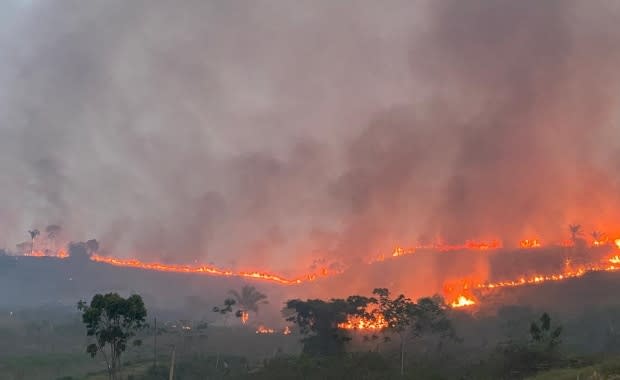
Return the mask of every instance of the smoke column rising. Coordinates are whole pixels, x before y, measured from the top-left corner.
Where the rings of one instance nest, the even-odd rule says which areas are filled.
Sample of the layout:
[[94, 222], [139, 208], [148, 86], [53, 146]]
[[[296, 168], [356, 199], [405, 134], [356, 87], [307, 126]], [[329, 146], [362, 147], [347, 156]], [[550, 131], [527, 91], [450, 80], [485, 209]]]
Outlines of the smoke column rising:
[[439, 1], [337, 2], [292, 3], [272, 0], [253, 3], [192, 1], [8, 2], [2, 4], [0, 38], [0, 167], [3, 176], [0, 188], [0, 243], [10, 246], [26, 239], [26, 229], [56, 222], [75, 240], [97, 237], [105, 251], [116, 255], [185, 263], [199, 261], [240, 268], [295, 269], [311, 265], [316, 259], [345, 263], [419, 241], [501, 238], [509, 245], [530, 234], [556, 240], [566, 236], [566, 224], [576, 222], [593, 229], [619, 229], [618, 210], [619, 133], [617, 128], [620, 6], [615, 1]]

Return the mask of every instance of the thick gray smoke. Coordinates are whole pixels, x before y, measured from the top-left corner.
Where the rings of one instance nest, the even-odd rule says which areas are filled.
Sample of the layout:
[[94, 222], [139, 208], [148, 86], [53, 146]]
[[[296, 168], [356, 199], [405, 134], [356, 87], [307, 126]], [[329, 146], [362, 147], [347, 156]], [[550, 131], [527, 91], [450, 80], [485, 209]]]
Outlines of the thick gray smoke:
[[348, 261], [420, 241], [502, 238], [507, 246], [527, 234], [550, 239], [562, 238], [567, 222], [579, 222], [590, 228], [611, 228], [618, 209], [619, 134], [617, 130], [620, 54], [620, 6], [617, 2], [525, 1], [429, 1], [346, 2], [68, 1], [60, 3], [15, 0], [2, 3], [0, 38], [0, 197], [0, 242], [9, 247], [26, 238], [26, 229], [59, 223], [74, 241], [97, 237], [106, 253], [179, 262], [199, 261], [239, 267], [294, 268], [308, 266], [317, 258]]

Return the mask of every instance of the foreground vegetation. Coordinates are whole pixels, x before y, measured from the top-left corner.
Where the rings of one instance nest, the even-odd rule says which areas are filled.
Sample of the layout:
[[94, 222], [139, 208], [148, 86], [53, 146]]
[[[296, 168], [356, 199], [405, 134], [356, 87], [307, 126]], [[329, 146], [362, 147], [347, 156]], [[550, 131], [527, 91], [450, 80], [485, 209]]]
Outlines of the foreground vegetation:
[[[0, 380], [70, 380], [105, 380], [110, 378], [109, 367], [100, 352], [106, 345], [91, 346], [97, 342], [96, 331], [87, 336], [89, 322], [93, 328], [94, 306], [106, 307], [105, 299], [118, 306], [131, 299], [130, 315], [139, 319], [138, 325], [126, 324], [121, 341], [124, 349], [118, 359], [119, 379], [148, 380], [169, 379], [173, 351], [175, 353], [174, 378], [181, 379], [358, 379], [611, 379], [620, 374], [620, 305], [613, 302], [601, 307], [588, 307], [578, 312], [556, 310], [549, 313], [523, 306], [502, 306], [492, 311], [473, 312], [447, 308], [439, 297], [413, 301], [401, 295], [393, 296], [385, 289], [377, 289], [372, 297], [355, 296], [333, 300], [289, 300], [283, 316], [293, 334], [285, 335], [281, 328], [265, 334], [257, 334], [258, 311], [252, 301], [265, 305], [265, 297], [255, 289], [241, 289], [233, 299], [203, 314], [209, 320], [165, 317], [161, 310], [143, 310], [136, 297], [97, 296], [89, 304], [81, 303], [81, 310], [50, 306], [34, 310], [0, 311]], [[380, 315], [388, 323], [383, 328], [369, 331], [337, 328], [352, 316], [376, 318]], [[246, 311], [253, 314], [245, 326], [241, 320]], [[153, 323], [153, 314], [158, 316], [157, 329]]]

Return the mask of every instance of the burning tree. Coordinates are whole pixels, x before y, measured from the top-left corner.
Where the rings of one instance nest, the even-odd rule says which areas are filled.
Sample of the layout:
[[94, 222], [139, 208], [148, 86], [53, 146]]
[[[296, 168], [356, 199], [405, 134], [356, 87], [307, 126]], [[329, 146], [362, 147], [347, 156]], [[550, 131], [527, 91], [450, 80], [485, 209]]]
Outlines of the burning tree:
[[[82, 318], [87, 330], [87, 336], [95, 336], [96, 343], [89, 344], [86, 348], [87, 353], [94, 358], [98, 353], [102, 355], [107, 365], [109, 380], [117, 380], [121, 367], [121, 354], [126, 350], [128, 341], [135, 336], [136, 331], [146, 326], [145, 322], [147, 311], [140, 295], [132, 295], [126, 299], [114, 293], [103, 294], [96, 294], [88, 305], [85, 301], [78, 301], [78, 310], [82, 311]], [[133, 345], [141, 345], [141, 340], [134, 340]]]
[[249, 316], [250, 311], [256, 314], [258, 313], [260, 305], [268, 304], [267, 296], [259, 291], [253, 286], [246, 285], [242, 287], [240, 293], [235, 290], [230, 290], [229, 292], [233, 297], [236, 302], [240, 307], [241, 317], [242, 322], [245, 324]]
[[287, 321], [297, 325], [304, 336], [302, 340], [304, 352], [311, 355], [324, 355], [339, 354], [344, 352], [345, 343], [351, 340], [346, 330], [338, 326], [345, 323], [350, 316], [356, 316], [362, 318], [370, 318], [369, 314], [366, 310], [367, 306], [375, 301], [374, 299], [360, 296], [351, 296], [346, 299], [332, 299], [328, 301], [317, 299], [311, 299], [304, 301], [297, 299], [287, 301], [283, 313]]
[[373, 313], [386, 322], [383, 331], [394, 333], [399, 336], [400, 358], [400, 373], [404, 376], [404, 365], [405, 349], [407, 340], [417, 338], [427, 333], [441, 334], [443, 336], [447, 336], [454, 337], [454, 332], [451, 324], [446, 314], [447, 307], [441, 297], [428, 297], [419, 299], [417, 303], [401, 294], [395, 298], [390, 298], [390, 293], [388, 289], [384, 288], [377, 288], [372, 292], [379, 297], [376, 301], [378, 307]]

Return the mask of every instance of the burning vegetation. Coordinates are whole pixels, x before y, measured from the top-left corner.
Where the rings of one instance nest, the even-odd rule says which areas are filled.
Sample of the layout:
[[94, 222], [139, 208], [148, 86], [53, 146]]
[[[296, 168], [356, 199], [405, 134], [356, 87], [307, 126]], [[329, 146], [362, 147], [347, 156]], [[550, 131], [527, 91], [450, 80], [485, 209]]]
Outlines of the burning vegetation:
[[[617, 252], [620, 247], [620, 238], [611, 238], [599, 232], [593, 232], [589, 241], [584, 238], [579, 225], [570, 225], [569, 230], [571, 239], [557, 243], [559, 254], [566, 256], [565, 265], [557, 272], [537, 272], [535, 267], [527, 268], [528, 274], [496, 280], [479, 276], [473, 273], [462, 278], [446, 280], [441, 292], [449, 307], [466, 309], [475, 308], [482, 302], [479, 292], [509, 287], [516, 287], [581, 277], [588, 273], [604, 271], [613, 272], [620, 269], [620, 259]], [[261, 280], [287, 286], [298, 285], [325, 277], [338, 276], [338, 271], [329, 271], [323, 267], [318, 272], [294, 278], [287, 278], [273, 273], [254, 271], [235, 271], [222, 269], [214, 266], [166, 264], [155, 262], [145, 262], [135, 259], [125, 259], [99, 254], [99, 244], [95, 239], [84, 243], [70, 243], [68, 251], [63, 248], [52, 251], [49, 237], [56, 238], [59, 230], [53, 229], [43, 247], [37, 247], [38, 230], [28, 231], [32, 239], [28, 248], [22, 245], [22, 249], [31, 248], [22, 255], [33, 257], [49, 257], [63, 259], [73, 256], [86, 257], [92, 261], [116, 266], [166, 272], [210, 275]], [[396, 247], [390, 255], [381, 255], [368, 261], [368, 265], [379, 263], [389, 258], [394, 260], [421, 252], [433, 252], [438, 255], [462, 252], [493, 251], [500, 255], [504, 249], [501, 241], [496, 240], [480, 241], [469, 240], [459, 245], [451, 245], [440, 243], [420, 245], [408, 248]], [[232, 292], [233, 299], [240, 309], [238, 311], [241, 322], [245, 325], [250, 317], [250, 312], [256, 312], [252, 305], [262, 302], [261, 294], [252, 294], [249, 287], [244, 287], [241, 293]], [[361, 316], [349, 316], [346, 321], [340, 322], [339, 327], [344, 329], [379, 330], [385, 327], [385, 321], [379, 317], [368, 314]], [[538, 238], [522, 239], [518, 245], [523, 254], [534, 255], [538, 253], [525, 251], [536, 249], [540, 252], [548, 247], [541, 244]], [[609, 253], [600, 257], [590, 255], [589, 250], [605, 250]]]

